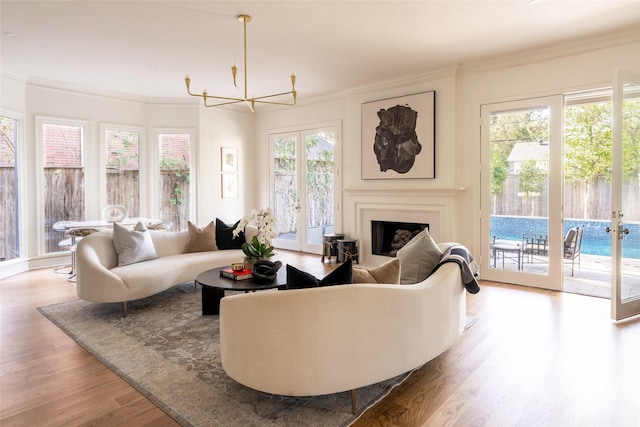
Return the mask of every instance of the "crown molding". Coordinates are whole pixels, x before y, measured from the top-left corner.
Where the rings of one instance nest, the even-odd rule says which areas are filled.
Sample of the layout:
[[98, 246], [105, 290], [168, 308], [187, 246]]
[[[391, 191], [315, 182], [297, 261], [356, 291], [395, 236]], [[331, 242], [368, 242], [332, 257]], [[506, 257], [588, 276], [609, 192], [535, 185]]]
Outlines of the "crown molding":
[[458, 71], [460, 76], [473, 74], [541, 62], [547, 61], [562, 57], [576, 55], [640, 41], [640, 31], [637, 26], [631, 26], [614, 32], [574, 40], [556, 45], [530, 50], [524, 53], [520, 53], [511, 55], [503, 55], [482, 61], [478, 61], [471, 63], [461, 64]]

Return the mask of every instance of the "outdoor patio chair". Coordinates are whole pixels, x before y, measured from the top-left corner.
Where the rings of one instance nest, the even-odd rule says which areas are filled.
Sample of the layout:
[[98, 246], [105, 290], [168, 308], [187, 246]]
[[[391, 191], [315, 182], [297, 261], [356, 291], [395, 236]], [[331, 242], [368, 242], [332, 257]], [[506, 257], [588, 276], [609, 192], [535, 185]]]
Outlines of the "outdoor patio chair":
[[525, 233], [522, 234], [522, 241], [523, 255], [531, 264], [533, 261], [533, 257], [536, 256], [548, 257], [548, 235], [538, 234], [531, 231], [528, 235]]
[[574, 276], [574, 268], [576, 257], [578, 261], [578, 267], [580, 267], [580, 254], [582, 241], [584, 230], [584, 226], [580, 227], [574, 227], [569, 229], [565, 237], [564, 242], [564, 260], [571, 260], [571, 275]]

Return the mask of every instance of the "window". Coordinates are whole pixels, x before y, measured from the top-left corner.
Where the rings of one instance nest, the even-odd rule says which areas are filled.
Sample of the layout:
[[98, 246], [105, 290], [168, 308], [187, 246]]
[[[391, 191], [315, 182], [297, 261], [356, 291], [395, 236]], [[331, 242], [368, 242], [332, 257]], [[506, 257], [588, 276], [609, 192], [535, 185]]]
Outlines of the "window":
[[187, 223], [190, 217], [191, 201], [192, 194], [191, 187], [191, 133], [159, 133], [158, 138], [159, 149], [160, 203], [160, 218], [169, 225], [169, 230], [182, 231], [187, 230]]
[[134, 217], [140, 216], [140, 166], [139, 158], [141, 134], [139, 130], [128, 128], [103, 126], [102, 131], [105, 142], [106, 152], [105, 160], [106, 174], [106, 205], [119, 205], [125, 207], [129, 216]]
[[85, 219], [85, 187], [84, 148], [85, 128], [82, 124], [46, 119], [38, 119], [40, 136], [39, 140], [42, 146], [42, 174], [44, 181], [44, 244], [46, 253], [68, 250], [68, 247], [58, 245], [65, 238], [63, 234], [54, 230], [53, 225], [59, 221], [81, 221]]
[[11, 260], [19, 257], [19, 212], [17, 162], [17, 120], [8, 117], [0, 116], [0, 261]]

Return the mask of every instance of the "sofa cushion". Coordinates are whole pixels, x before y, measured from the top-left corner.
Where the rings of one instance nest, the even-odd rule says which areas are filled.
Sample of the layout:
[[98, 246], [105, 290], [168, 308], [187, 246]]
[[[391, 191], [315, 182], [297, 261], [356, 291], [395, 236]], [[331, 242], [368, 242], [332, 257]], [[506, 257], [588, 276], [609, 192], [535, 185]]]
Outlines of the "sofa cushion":
[[377, 267], [368, 269], [359, 267], [353, 267], [353, 283], [370, 283], [393, 284], [400, 284], [400, 259], [395, 258]]
[[114, 223], [113, 238], [113, 243], [118, 256], [118, 265], [122, 266], [148, 260], [158, 258], [150, 233], [142, 223], [138, 222], [132, 231], [117, 223]]
[[287, 285], [286, 289], [299, 289], [347, 284], [353, 283], [352, 268], [352, 259], [347, 260], [322, 279], [317, 278], [311, 274], [300, 270], [288, 264], [287, 265]]
[[230, 250], [226, 251], [212, 251], [183, 254], [170, 255], [142, 263], [113, 268], [111, 272], [119, 277], [126, 285], [128, 295], [135, 299], [154, 294], [176, 284], [194, 280], [200, 273], [213, 268], [227, 266], [241, 258], [244, 254], [239, 250]]
[[232, 225], [228, 225], [220, 219], [216, 218], [216, 241], [218, 249], [222, 250], [225, 249], [241, 249], [244, 242], [245, 244], [245, 237], [244, 232], [240, 232], [237, 237], [234, 238], [233, 234], [233, 230], [239, 225], [240, 220]]
[[211, 251], [217, 250], [218, 248], [216, 244], [216, 231], [215, 224], [212, 220], [206, 227], [202, 228], [197, 226], [190, 221], [188, 221], [188, 229], [189, 237], [183, 253], [189, 253]]
[[413, 284], [421, 282], [426, 279], [435, 266], [440, 262], [442, 252], [429, 233], [426, 228], [416, 236], [397, 252], [397, 257], [400, 261], [400, 284]]

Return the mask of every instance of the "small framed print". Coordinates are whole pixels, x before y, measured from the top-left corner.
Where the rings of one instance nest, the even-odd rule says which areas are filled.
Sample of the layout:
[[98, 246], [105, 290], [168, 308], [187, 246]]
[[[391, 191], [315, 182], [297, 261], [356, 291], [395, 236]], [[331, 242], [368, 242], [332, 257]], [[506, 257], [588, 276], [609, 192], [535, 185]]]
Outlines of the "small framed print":
[[237, 148], [229, 147], [221, 147], [221, 172], [237, 172], [238, 170]]
[[238, 174], [234, 173], [222, 173], [222, 177], [221, 181], [222, 185], [222, 198], [238, 198]]

